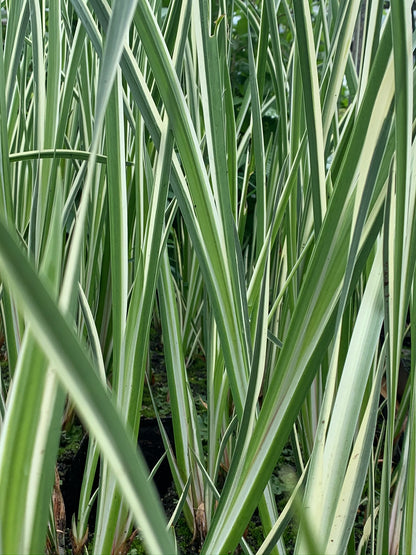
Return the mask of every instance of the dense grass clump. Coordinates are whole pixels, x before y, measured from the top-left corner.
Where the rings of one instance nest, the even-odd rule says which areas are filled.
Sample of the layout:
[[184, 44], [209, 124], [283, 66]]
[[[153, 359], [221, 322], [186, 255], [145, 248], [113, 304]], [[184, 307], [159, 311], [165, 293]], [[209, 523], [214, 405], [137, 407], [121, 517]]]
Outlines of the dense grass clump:
[[[414, 158], [414, 10], [411, 2], [310, 1], [102, 0], [5, 0], [0, 3], [2, 32], [0, 59], [0, 257], [1, 303], [0, 553], [88, 553], [237, 553], [415, 553], [416, 450], [415, 325], [416, 196]], [[80, 477], [69, 503], [68, 485], [72, 458], [79, 463]], [[146, 436], [150, 418], [158, 436], [154, 441]], [[161, 493], [160, 474], [168, 485]]]

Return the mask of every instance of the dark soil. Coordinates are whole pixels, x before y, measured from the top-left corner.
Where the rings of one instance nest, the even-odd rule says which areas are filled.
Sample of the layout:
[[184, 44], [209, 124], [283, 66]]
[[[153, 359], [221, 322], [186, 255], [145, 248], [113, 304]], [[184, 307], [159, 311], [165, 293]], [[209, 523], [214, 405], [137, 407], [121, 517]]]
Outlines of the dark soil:
[[[59, 457], [58, 468], [61, 480], [61, 490], [64, 500], [68, 523], [77, 510], [88, 447], [88, 437], [83, 431], [82, 427], [78, 424], [73, 427], [72, 443], [65, 450], [66, 434], [61, 442], [61, 456]], [[146, 460], [149, 470], [153, 469], [165, 452], [162, 440], [156, 419], [142, 418], [140, 425], [140, 431], [138, 444]], [[172, 483], [172, 478], [168, 461], [164, 458], [153, 478], [161, 498], [167, 493]], [[163, 418], [162, 422], [172, 442], [173, 440], [172, 424], [170, 418]], [[90, 530], [94, 530], [95, 512], [93, 508], [90, 518]], [[93, 491], [98, 485], [98, 476], [99, 470], [97, 469]], [[77, 439], [81, 436], [78, 449], [74, 452], [73, 447], [77, 445]]]

